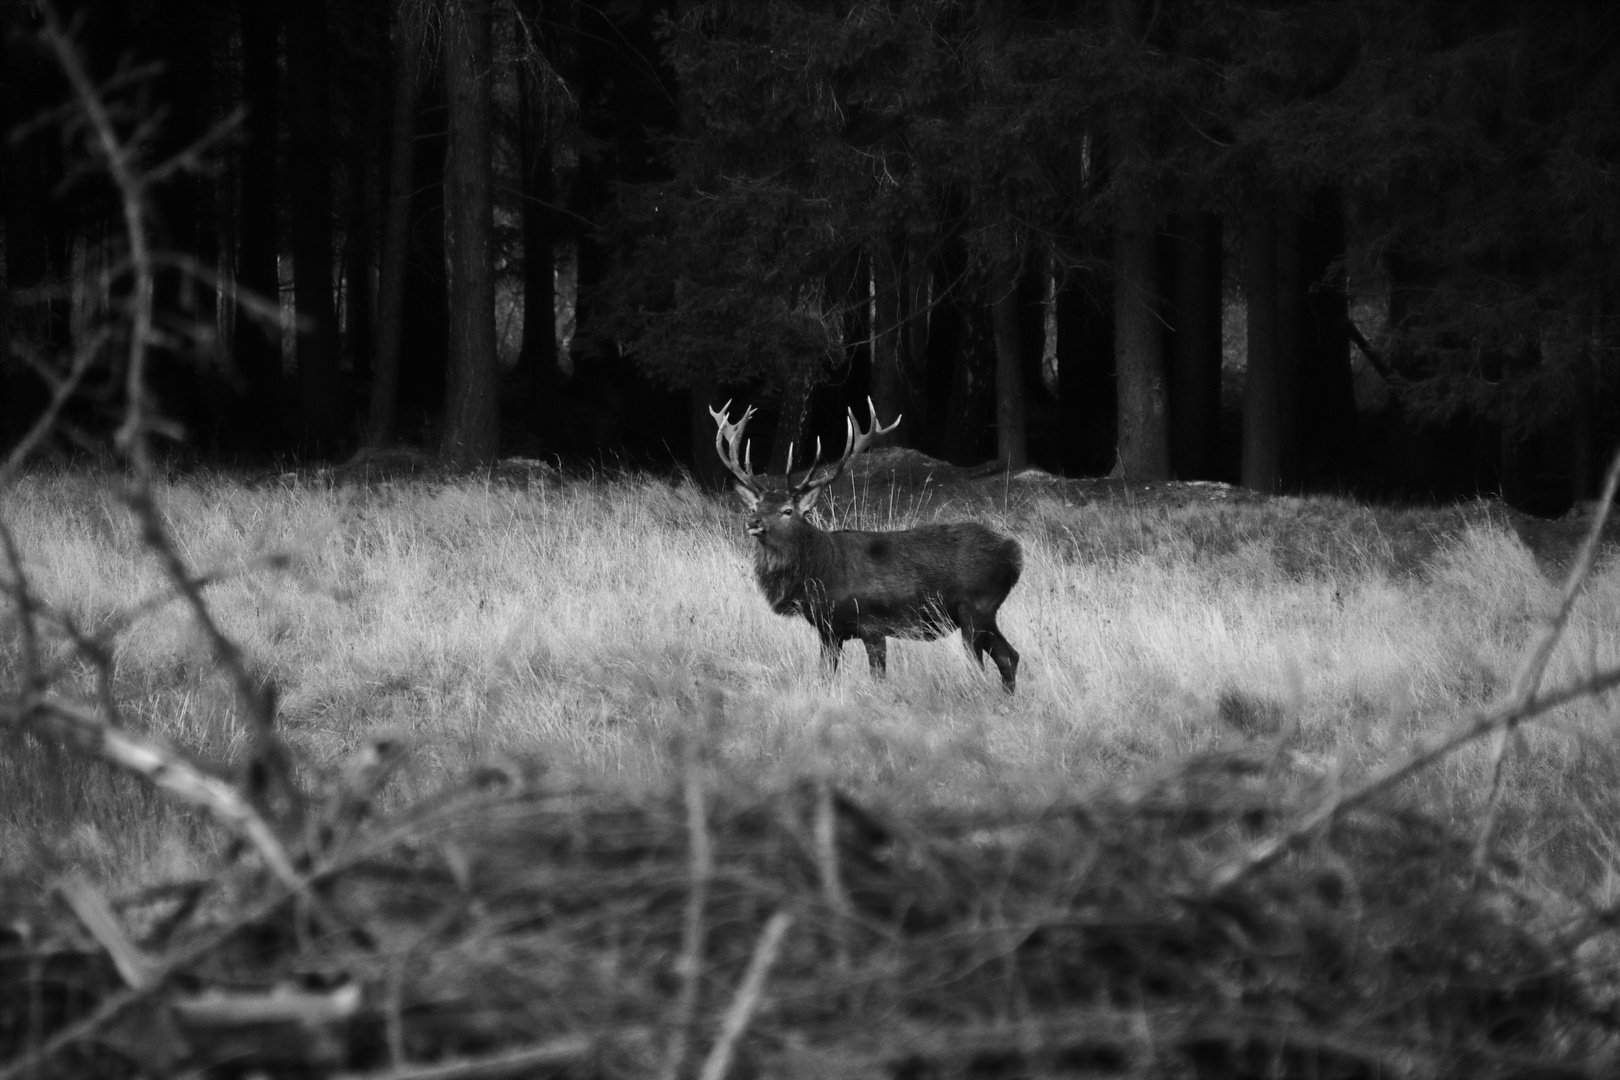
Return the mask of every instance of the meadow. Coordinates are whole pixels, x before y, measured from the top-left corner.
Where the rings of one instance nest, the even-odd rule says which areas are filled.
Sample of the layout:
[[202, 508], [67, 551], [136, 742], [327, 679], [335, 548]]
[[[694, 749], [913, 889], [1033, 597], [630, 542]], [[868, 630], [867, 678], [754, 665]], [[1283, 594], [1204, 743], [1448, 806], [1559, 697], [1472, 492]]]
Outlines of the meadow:
[[[221, 624], [278, 692], [280, 728], [314, 787], [373, 739], [403, 743], [408, 763], [385, 797], [399, 806], [480, 767], [629, 791], [666, 782], [686, 740], [767, 785], [817, 775], [877, 806], [1039, 808], [1127, 781], [1189, 754], [1274, 740], [1293, 768], [1331, 784], [1388, 760], [1509, 688], [1525, 644], [1542, 630], [1558, 596], [1558, 566], [1531, 553], [1502, 508], [1376, 510], [1335, 499], [1077, 501], [1055, 485], [1002, 486], [968, 497], [932, 490], [892, 492], [858, 472], [823, 509], [827, 524], [882, 528], [975, 515], [1021, 540], [1026, 567], [999, 620], [1023, 658], [1018, 693], [1011, 697], [954, 642], [891, 642], [888, 679], [875, 682], [854, 642], [834, 678], [822, 673], [811, 627], [770, 613], [753, 584], [748, 540], [730, 503], [681, 480], [631, 476], [347, 485], [195, 475], [163, 482], [158, 497], [181, 552], [193, 567], [226, 572], [207, 592]], [[200, 871], [222, 846], [218, 832], [127, 775], [33, 740], [12, 737], [0, 758], [0, 862], [23, 875], [77, 867], [125, 884]], [[1620, 766], [1611, 702], [1586, 699], [1516, 733], [1505, 776], [1500, 845], [1537, 879], [1606, 904], [1614, 901]], [[39, 596], [92, 632], [164, 588], [111, 475], [45, 470], [23, 476], [1, 505]], [[132, 726], [170, 741], [229, 774], [246, 737], [233, 695], [186, 610], [158, 605], [116, 637], [113, 693]], [[1549, 687], [1620, 660], [1620, 566], [1604, 555], [1547, 671]], [[1406, 785], [1412, 795], [1466, 829], [1492, 783], [1489, 745], [1456, 752]], [[88, 699], [96, 692], [86, 669], [71, 677]]]

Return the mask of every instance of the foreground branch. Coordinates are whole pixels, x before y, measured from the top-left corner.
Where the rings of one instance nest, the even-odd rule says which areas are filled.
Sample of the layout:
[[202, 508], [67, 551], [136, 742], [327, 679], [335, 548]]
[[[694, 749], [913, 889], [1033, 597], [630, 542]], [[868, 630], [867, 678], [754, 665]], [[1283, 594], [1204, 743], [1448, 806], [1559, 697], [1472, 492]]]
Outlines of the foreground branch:
[[1620, 686], [1620, 666], [1601, 670], [1560, 689], [1542, 695], [1540, 689], [1547, 663], [1567, 628], [1574, 604], [1591, 571], [1601, 533], [1620, 482], [1620, 454], [1609, 469], [1602, 501], [1564, 586], [1559, 606], [1545, 632], [1533, 642], [1508, 697], [1419, 746], [1408, 757], [1387, 766], [1355, 786], [1322, 804], [1283, 834], [1264, 841], [1242, 857], [1222, 865], [1211, 877], [1207, 886], [1212, 893], [1220, 893], [1299, 846], [1341, 814], [1356, 807], [1464, 745], [1494, 733], [1506, 733], [1519, 724], [1543, 716], [1568, 703], [1596, 696]]

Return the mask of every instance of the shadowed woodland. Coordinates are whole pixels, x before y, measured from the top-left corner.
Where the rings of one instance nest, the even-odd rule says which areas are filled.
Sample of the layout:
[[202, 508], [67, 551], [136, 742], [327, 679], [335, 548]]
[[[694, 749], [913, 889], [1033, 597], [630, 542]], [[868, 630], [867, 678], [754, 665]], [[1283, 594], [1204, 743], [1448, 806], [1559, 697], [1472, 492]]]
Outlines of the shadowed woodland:
[[[801, 1077], [1613, 1078], [1620, 1069], [1620, 623], [1612, 509], [1620, 457], [1583, 513], [1544, 522], [1488, 498], [1427, 507], [1275, 492], [1324, 488], [1414, 501], [1487, 491], [1551, 511], [1595, 493], [1594, 462], [1613, 440], [1615, 16], [1599, 5], [1146, 3], [564, 4], [541, 1], [0, 3], [5, 22], [5, 453], [0, 459], [0, 1077]], [[768, 510], [826, 489], [817, 519], [877, 532], [818, 534], [830, 568], [913, 527], [965, 545], [911, 567], [994, 558], [976, 601], [1019, 642], [993, 657], [1009, 696], [957, 647], [876, 636], [870, 664], [818, 669], [811, 627], [775, 615], [746, 570], [756, 542], [702, 480], [725, 468]], [[776, 488], [796, 445], [839, 444], [846, 406], [870, 395], [873, 411], [831, 472]], [[739, 430], [710, 408], [736, 396], [759, 404], [760, 484]], [[536, 457], [662, 467], [555, 469]], [[866, 606], [852, 629], [893, 629]]]
[[[686, 467], [717, 480], [706, 409], [732, 396], [761, 406], [756, 436], [773, 472], [786, 471], [788, 445], [839, 436], [844, 408], [871, 395], [882, 418], [905, 417], [890, 441], [960, 465], [995, 460], [1078, 476], [1231, 480], [1260, 491], [1326, 490], [1419, 500], [1492, 492], [1523, 508], [1552, 513], [1595, 494], [1596, 466], [1615, 441], [1618, 16], [1599, 2], [1085, 3], [591, 3], [578, 0], [122, 2], [59, 4], [96, 80], [127, 108], [132, 138], [155, 160], [196, 153], [159, 192], [159, 245], [208, 273], [205, 286], [159, 279], [157, 321], [197, 332], [166, 347], [152, 381], [180, 462], [331, 461], [403, 447], [459, 467], [504, 456]], [[5, 361], [3, 438], [14, 443], [47, 394], [47, 368], [110, 300], [94, 282], [120, 255], [110, 189], [70, 171], [61, 133], [48, 122], [67, 90], [39, 46], [37, 5], [7, 0], [3, 12]], [[270, 299], [284, 314], [271, 322], [244, 314], [244, 296]], [[114, 391], [76, 423], [117, 411]]]

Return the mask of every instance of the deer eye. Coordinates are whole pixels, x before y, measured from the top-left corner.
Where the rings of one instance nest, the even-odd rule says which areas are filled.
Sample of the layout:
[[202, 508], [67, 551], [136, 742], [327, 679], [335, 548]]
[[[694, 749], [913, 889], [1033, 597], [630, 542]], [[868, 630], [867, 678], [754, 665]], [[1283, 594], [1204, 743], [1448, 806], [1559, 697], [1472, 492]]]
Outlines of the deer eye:
[[784, 517], [791, 517], [793, 512], [792, 507], [788, 506], [783, 508], [780, 513]]

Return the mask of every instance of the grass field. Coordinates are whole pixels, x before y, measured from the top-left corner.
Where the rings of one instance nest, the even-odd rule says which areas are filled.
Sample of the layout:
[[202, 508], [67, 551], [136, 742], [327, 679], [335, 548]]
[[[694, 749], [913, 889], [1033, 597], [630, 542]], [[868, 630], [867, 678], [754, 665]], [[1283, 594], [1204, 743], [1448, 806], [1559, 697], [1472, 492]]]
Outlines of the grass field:
[[[1332, 500], [1169, 506], [1140, 500], [1078, 506], [1037, 494], [979, 514], [1022, 541], [1027, 566], [999, 621], [1023, 657], [1018, 694], [1008, 699], [953, 641], [891, 643], [889, 679], [874, 683], [855, 644], [835, 679], [822, 676], [812, 628], [771, 614], [753, 584], [747, 540], [730, 505], [688, 485], [649, 478], [345, 487], [247, 484], [210, 476], [174, 480], [159, 493], [175, 537], [194, 568], [229, 566], [257, 552], [290, 552], [288, 569], [252, 569], [210, 589], [219, 619], [279, 691], [281, 725], [316, 777], [381, 734], [406, 740], [411, 761], [389, 798], [409, 799], [482, 762], [635, 787], [663, 778], [685, 735], [767, 778], [822, 774], [878, 803], [1038, 805], [1131, 776], [1180, 754], [1264, 739], [1298, 724], [1284, 752], [1323, 777], [1366, 769], [1509, 687], [1520, 650], [1542, 627], [1559, 588], [1498, 511], [1375, 511]], [[220, 844], [218, 833], [111, 769], [18, 737], [0, 755], [0, 858], [8, 867], [81, 865], [121, 881], [182, 872]], [[1610, 702], [1583, 701], [1521, 736], [1509, 768], [1502, 822], [1505, 847], [1541, 876], [1612, 902], [1620, 766]], [[24, 478], [0, 507], [19, 538], [36, 591], [91, 630], [163, 586], [110, 476], [42, 472]], [[184, 610], [172, 604], [146, 616], [117, 639], [114, 693], [132, 723], [228, 769], [245, 743], [232, 695]], [[1550, 686], [1620, 658], [1620, 569], [1605, 557], [1547, 673]], [[833, 518], [879, 529], [963, 515], [949, 500], [906, 499], [846, 483]], [[1455, 815], [1475, 815], [1489, 786], [1489, 747], [1473, 747], [1419, 777], [1424, 797]]]

